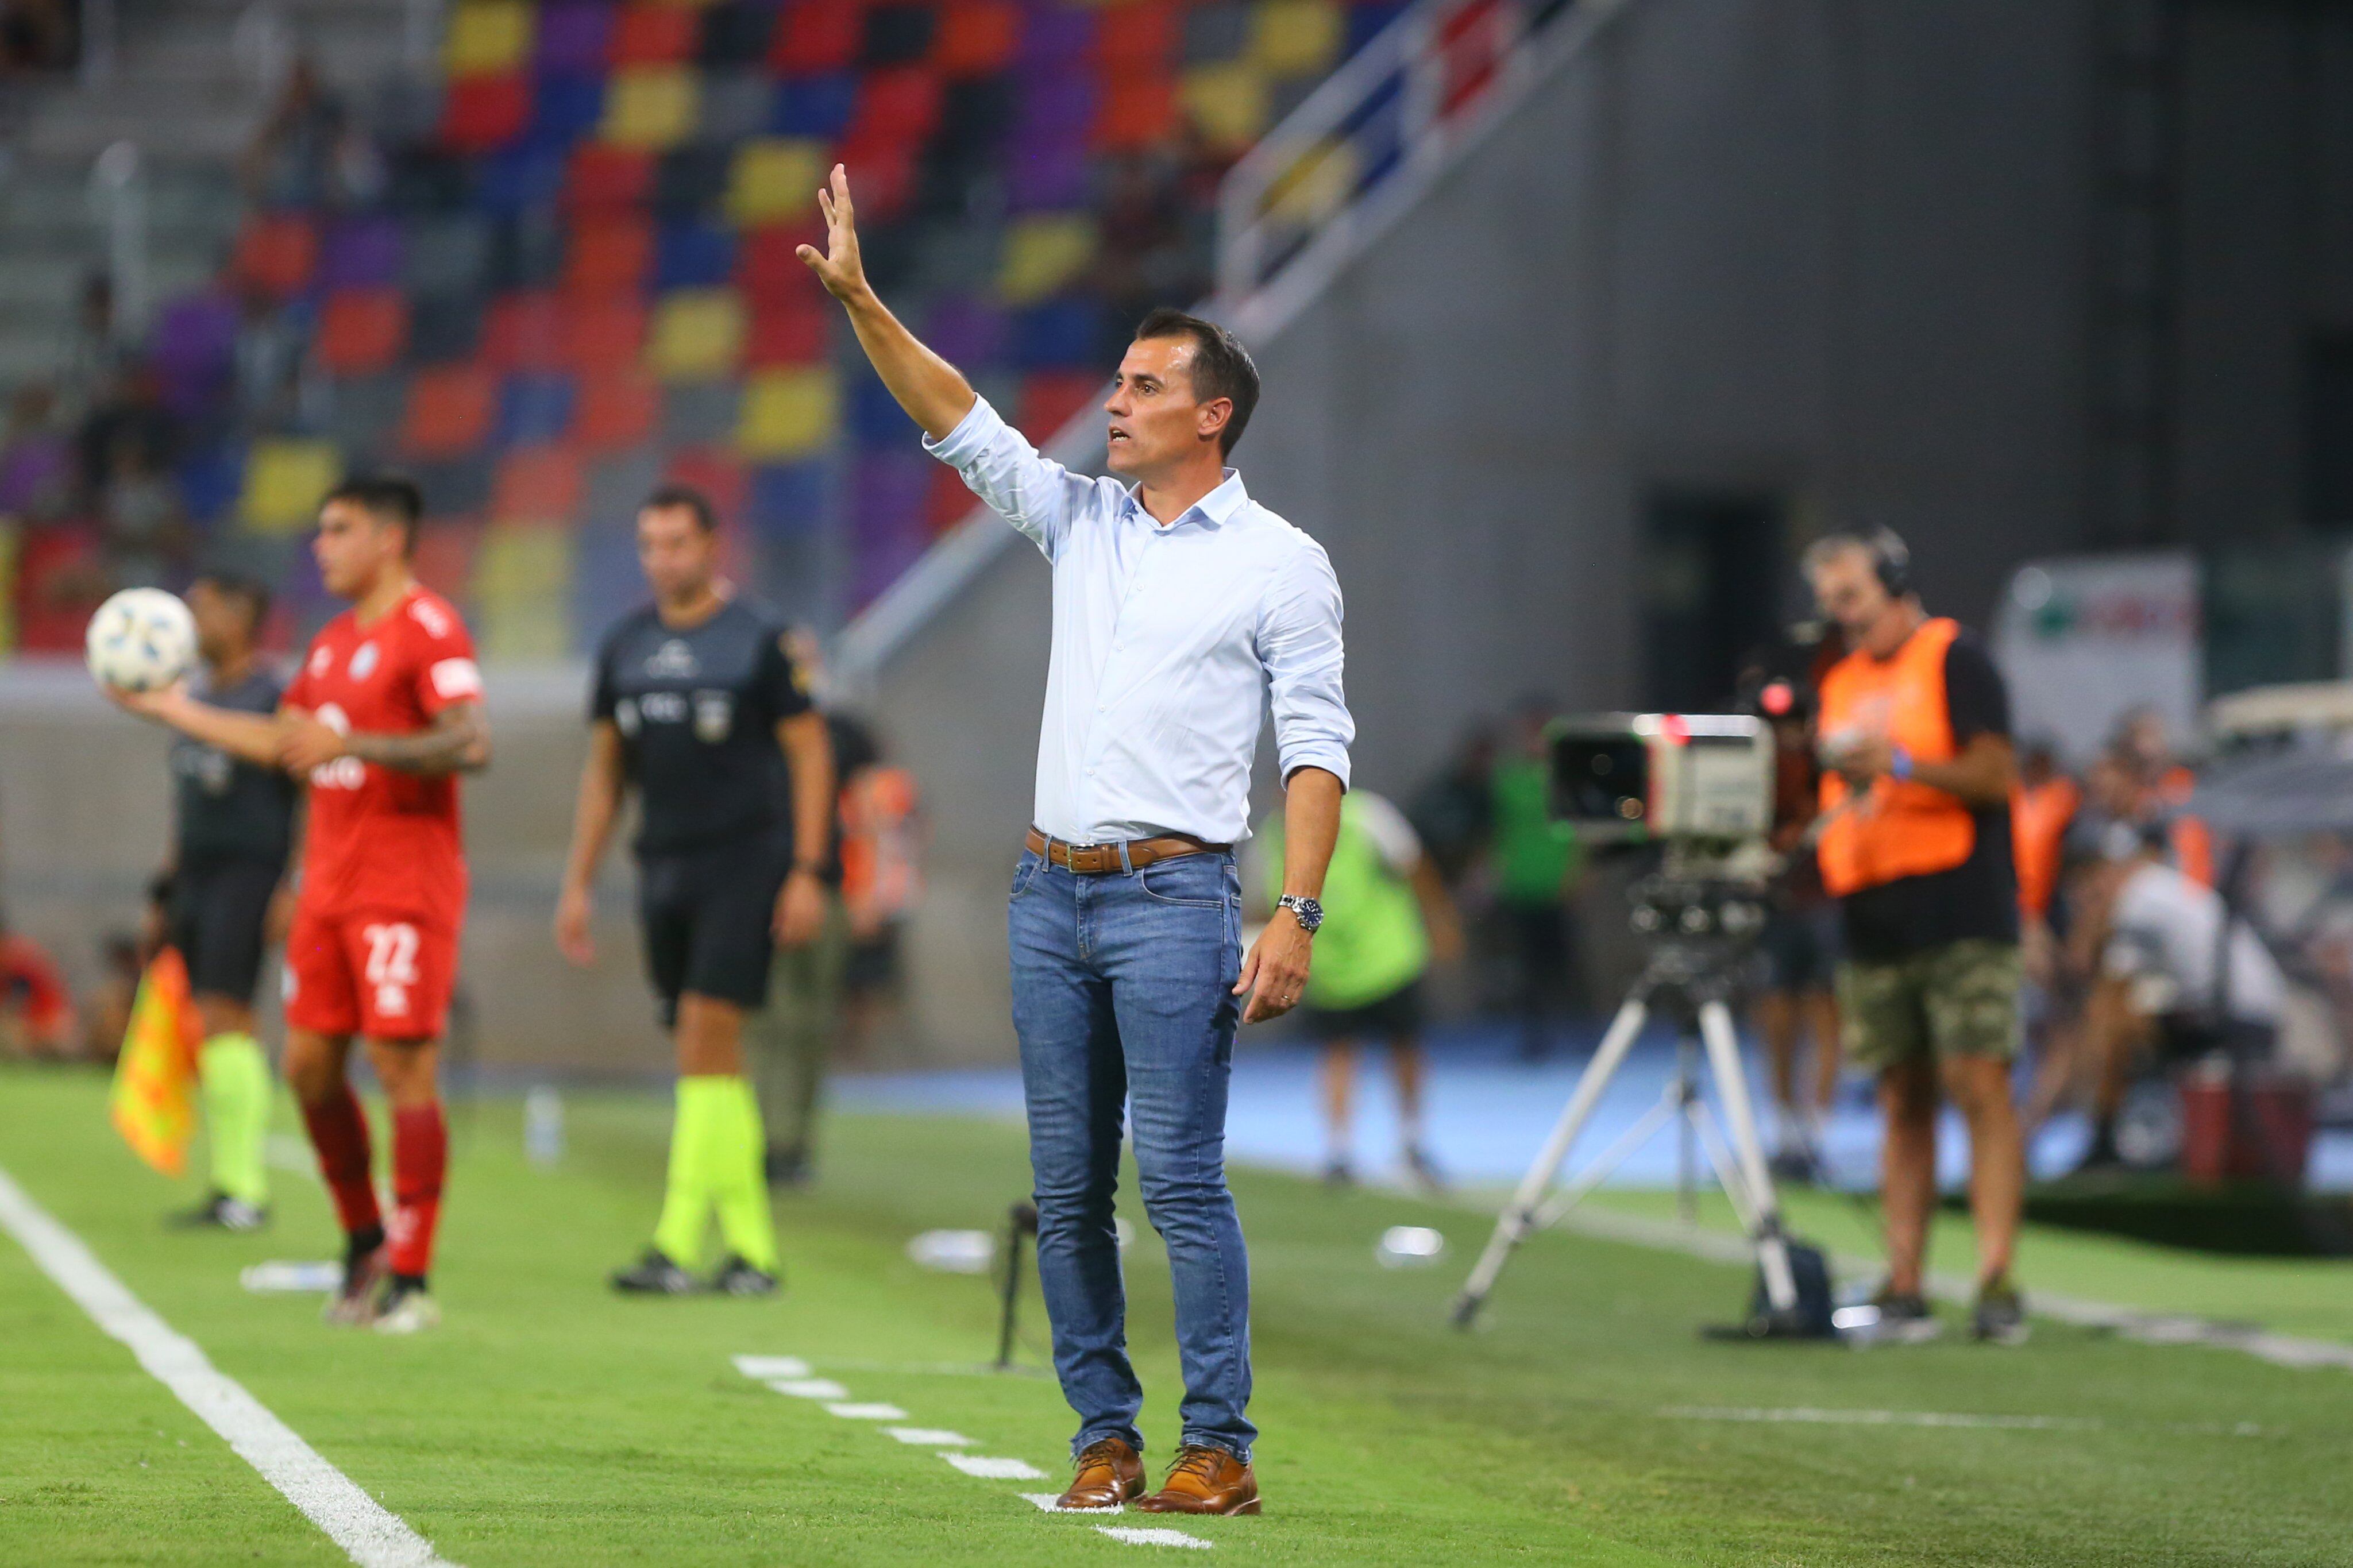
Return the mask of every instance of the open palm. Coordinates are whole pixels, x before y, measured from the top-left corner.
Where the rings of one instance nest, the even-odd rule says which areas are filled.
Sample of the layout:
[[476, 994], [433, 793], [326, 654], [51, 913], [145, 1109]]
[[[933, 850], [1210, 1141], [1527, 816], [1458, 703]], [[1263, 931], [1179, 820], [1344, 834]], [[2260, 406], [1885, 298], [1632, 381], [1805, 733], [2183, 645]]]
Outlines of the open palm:
[[866, 286], [854, 224], [854, 211], [844, 166], [837, 163], [829, 175], [829, 188], [820, 188], [817, 196], [828, 226], [828, 251], [822, 255], [811, 245], [797, 247], [797, 255], [817, 273], [827, 290], [839, 300], [848, 300]]

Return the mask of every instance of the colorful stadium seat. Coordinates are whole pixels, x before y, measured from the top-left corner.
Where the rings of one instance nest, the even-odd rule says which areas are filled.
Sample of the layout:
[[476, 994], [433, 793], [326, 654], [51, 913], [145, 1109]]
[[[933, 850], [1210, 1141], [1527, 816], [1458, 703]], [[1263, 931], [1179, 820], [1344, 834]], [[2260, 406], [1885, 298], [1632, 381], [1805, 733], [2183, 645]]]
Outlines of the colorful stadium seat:
[[998, 295], [1007, 304], [1030, 304], [1050, 294], [1082, 273], [1093, 258], [1097, 241], [1095, 223], [1092, 214], [1070, 212], [1025, 217], [1008, 226], [998, 282]]
[[502, 522], [536, 521], [567, 527], [576, 515], [582, 496], [583, 478], [579, 456], [568, 447], [555, 443], [519, 447], [500, 459], [491, 501], [491, 516]]
[[1249, 53], [1251, 63], [1271, 77], [1294, 77], [1323, 73], [1333, 64], [1345, 36], [1344, 8], [1335, 0], [1261, 0], [1252, 14]]
[[532, 52], [536, 12], [525, 0], [466, 0], [448, 14], [442, 59], [449, 77], [458, 78], [513, 70], [522, 68]]
[[248, 218], [237, 235], [231, 264], [232, 275], [244, 288], [271, 298], [286, 298], [307, 288], [318, 265], [318, 229], [307, 216], [285, 212]]
[[830, 166], [824, 142], [810, 137], [760, 137], [744, 142], [736, 150], [731, 166], [724, 205], [728, 217], [739, 226], [747, 227], [805, 215]]
[[660, 421], [661, 391], [659, 382], [633, 367], [583, 377], [578, 384], [568, 439], [581, 451], [601, 456], [625, 451], [649, 440]]
[[355, 376], [386, 369], [399, 359], [406, 341], [408, 309], [406, 298], [396, 287], [342, 289], [328, 296], [322, 308], [313, 348], [322, 367], [336, 376]]
[[246, 527], [263, 533], [287, 533], [307, 527], [322, 497], [342, 478], [343, 459], [332, 442], [316, 438], [269, 437], [254, 442], [248, 453], [238, 511]]
[[649, 366], [666, 382], [706, 379], [733, 374], [740, 361], [746, 330], [741, 298], [731, 289], [685, 289], [662, 297], [655, 309], [648, 353]]
[[406, 456], [418, 459], [459, 458], [475, 452], [490, 436], [495, 420], [499, 385], [496, 375], [488, 364], [465, 363], [433, 367], [418, 371], [412, 378], [398, 444]]
[[686, 142], [693, 132], [700, 79], [690, 68], [663, 63], [617, 69], [607, 84], [600, 136], [614, 145], [650, 151], [667, 150]]
[[451, 150], [462, 153], [482, 153], [499, 149], [518, 137], [532, 121], [532, 83], [519, 71], [458, 78], [450, 81], [444, 100], [440, 140]]
[[747, 378], [735, 439], [736, 449], [747, 459], [759, 462], [788, 461], [816, 455], [833, 440], [839, 422], [839, 390], [833, 373], [824, 366], [760, 370]]

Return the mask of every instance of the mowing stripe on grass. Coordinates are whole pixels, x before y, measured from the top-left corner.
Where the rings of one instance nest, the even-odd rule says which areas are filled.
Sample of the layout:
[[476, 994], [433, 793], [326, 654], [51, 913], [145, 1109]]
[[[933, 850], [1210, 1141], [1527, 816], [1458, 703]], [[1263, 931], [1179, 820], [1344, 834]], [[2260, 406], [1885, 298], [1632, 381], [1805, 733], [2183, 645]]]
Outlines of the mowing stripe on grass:
[[196, 1344], [176, 1331], [136, 1298], [79, 1239], [0, 1171], [0, 1222], [35, 1262], [104, 1332], [130, 1347], [139, 1363], [363, 1568], [452, 1568], [420, 1535], [371, 1498], [232, 1379], [214, 1367]]
[[[2353, 1345], [2272, 1333], [2252, 1326], [2218, 1322], [2185, 1314], [2164, 1314], [2040, 1290], [2027, 1291], [2029, 1312], [2081, 1327], [2103, 1329], [2142, 1343], [2196, 1345], [2242, 1352], [2274, 1364], [2295, 1369], [2327, 1366], [2353, 1370]], [[1581, 1235], [1682, 1253], [1713, 1262], [1739, 1266], [1754, 1264], [1753, 1244], [1736, 1233], [1695, 1228], [1596, 1209], [1577, 1209], [1558, 1223]], [[1975, 1282], [1957, 1276], [1930, 1274], [1924, 1282], [1928, 1294], [1950, 1303], [1967, 1305], [1974, 1300]], [[1877, 1266], [1868, 1260], [1841, 1255], [1831, 1260], [1841, 1274], [1867, 1274]]]

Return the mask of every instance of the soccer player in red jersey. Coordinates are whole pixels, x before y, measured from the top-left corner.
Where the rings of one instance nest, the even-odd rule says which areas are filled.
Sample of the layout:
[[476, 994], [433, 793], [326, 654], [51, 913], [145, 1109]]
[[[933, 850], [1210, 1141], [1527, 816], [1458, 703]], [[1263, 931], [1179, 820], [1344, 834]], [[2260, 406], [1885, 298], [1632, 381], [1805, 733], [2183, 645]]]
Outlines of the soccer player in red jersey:
[[[438, 1321], [427, 1280], [448, 1147], [436, 1074], [467, 894], [456, 775], [486, 766], [491, 747], [470, 637], [450, 605], [416, 582], [407, 565], [422, 503], [415, 485], [398, 477], [346, 479], [322, 501], [313, 547], [326, 588], [352, 605], [318, 633], [273, 717], [206, 706], [177, 687], [152, 694], [111, 693], [120, 705], [227, 752], [282, 767], [308, 781], [308, 826], [288, 954], [286, 1077], [297, 1098], [347, 1238], [343, 1284], [327, 1309], [327, 1321], [410, 1333]], [[394, 1209], [387, 1227], [373, 1184], [368, 1127], [345, 1070], [351, 1044], [358, 1037], [392, 1107]]]

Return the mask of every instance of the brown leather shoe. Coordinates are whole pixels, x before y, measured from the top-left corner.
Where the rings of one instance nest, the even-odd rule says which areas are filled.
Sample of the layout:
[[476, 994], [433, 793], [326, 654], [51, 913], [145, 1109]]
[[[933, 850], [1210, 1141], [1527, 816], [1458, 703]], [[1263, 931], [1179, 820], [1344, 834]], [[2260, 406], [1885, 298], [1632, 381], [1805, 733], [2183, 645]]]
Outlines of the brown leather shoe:
[[1258, 1487], [1250, 1466], [1220, 1448], [1205, 1446], [1187, 1446], [1180, 1449], [1159, 1492], [1137, 1500], [1134, 1505], [1139, 1511], [1222, 1515], [1258, 1514], [1261, 1510]]
[[1058, 1510], [1116, 1510], [1143, 1492], [1144, 1472], [1140, 1457], [1131, 1446], [1118, 1437], [1104, 1437], [1090, 1445], [1077, 1456], [1075, 1479], [1057, 1501]]

